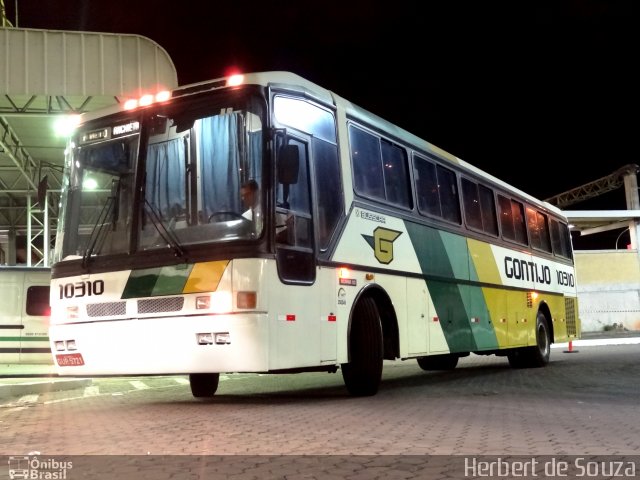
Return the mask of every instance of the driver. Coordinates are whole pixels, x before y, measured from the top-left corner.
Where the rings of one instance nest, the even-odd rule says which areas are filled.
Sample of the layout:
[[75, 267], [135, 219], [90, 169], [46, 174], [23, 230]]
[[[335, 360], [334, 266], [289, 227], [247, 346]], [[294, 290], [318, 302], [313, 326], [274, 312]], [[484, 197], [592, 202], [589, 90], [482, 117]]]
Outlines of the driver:
[[253, 222], [257, 233], [261, 232], [263, 222], [260, 202], [259, 199], [259, 186], [255, 179], [250, 179], [241, 186], [240, 191], [241, 199], [246, 210], [242, 215], [245, 218]]

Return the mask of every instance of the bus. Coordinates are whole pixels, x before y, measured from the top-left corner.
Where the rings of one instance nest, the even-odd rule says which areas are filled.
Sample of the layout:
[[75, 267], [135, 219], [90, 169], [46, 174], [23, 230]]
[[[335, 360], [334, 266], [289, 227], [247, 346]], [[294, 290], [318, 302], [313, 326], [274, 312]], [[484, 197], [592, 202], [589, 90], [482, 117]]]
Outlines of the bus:
[[48, 334], [50, 309], [49, 302], [50, 293], [51, 273], [48, 267], [0, 266], [0, 290], [2, 294], [2, 302], [0, 302], [0, 364], [0, 374], [7, 370], [7, 366], [21, 364], [52, 365], [53, 361]]
[[[84, 114], [68, 144], [52, 271], [50, 340], [58, 375], [188, 375], [193, 397], [211, 397], [217, 391], [220, 373], [255, 373], [340, 372], [349, 395], [372, 396], [379, 390], [384, 360], [415, 360], [423, 370], [453, 370], [461, 357], [472, 354], [505, 356], [514, 368], [539, 367], [549, 364], [551, 344], [580, 338], [576, 281], [569, 227], [560, 210], [519, 190], [318, 85], [290, 72], [260, 72], [234, 75], [142, 96], [102, 111]], [[248, 208], [243, 188], [251, 183], [256, 201]]]

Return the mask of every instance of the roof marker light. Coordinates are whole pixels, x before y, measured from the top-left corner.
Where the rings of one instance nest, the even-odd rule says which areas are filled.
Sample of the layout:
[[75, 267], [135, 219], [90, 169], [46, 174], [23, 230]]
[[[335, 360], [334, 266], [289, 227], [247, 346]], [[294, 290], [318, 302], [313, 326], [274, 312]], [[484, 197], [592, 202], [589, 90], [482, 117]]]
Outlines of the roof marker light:
[[155, 96], [155, 101], [158, 102], [163, 102], [169, 100], [171, 97], [171, 92], [169, 91], [159, 91]]
[[236, 86], [241, 85], [244, 81], [244, 75], [240, 74], [235, 74], [228, 77], [227, 82], [227, 86]]
[[145, 94], [147, 95], [143, 95], [139, 100], [139, 105], [142, 106], [147, 106], [153, 103], [153, 96], [149, 94]]
[[130, 100], [126, 100], [124, 104], [124, 109], [126, 110], [130, 110], [134, 109], [138, 106], [138, 102], [137, 99], [128, 99]]

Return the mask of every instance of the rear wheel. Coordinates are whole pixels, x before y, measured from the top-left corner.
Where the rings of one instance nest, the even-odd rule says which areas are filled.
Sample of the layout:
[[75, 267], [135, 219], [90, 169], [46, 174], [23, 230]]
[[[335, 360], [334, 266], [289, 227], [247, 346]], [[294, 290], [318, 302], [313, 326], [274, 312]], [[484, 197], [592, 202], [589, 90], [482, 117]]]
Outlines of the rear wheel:
[[538, 312], [536, 323], [536, 346], [530, 348], [530, 367], [541, 367], [545, 366], [549, 363], [550, 355], [550, 343], [551, 345], [550, 333], [546, 317], [543, 313]]
[[190, 374], [189, 379], [192, 395], [197, 398], [213, 397], [216, 392], [219, 382], [219, 373], [199, 373], [197, 374]]
[[356, 396], [370, 396], [377, 393], [381, 378], [383, 363], [383, 339], [379, 313], [374, 300], [370, 298], [364, 298], [358, 302], [354, 310], [349, 338], [349, 363], [341, 365], [342, 375], [349, 394]]
[[550, 351], [551, 337], [546, 317], [542, 312], [538, 312], [536, 323], [536, 345], [534, 346], [515, 349], [508, 353], [508, 357], [509, 363], [512, 368], [531, 368], [544, 367], [549, 363], [550, 355]]

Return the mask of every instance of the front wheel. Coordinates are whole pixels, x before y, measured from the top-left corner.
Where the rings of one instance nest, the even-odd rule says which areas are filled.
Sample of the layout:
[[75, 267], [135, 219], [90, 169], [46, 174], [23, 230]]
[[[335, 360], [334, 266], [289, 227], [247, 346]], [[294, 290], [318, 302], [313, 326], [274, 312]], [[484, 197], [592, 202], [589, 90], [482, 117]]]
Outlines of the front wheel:
[[189, 379], [192, 395], [197, 398], [205, 398], [214, 396], [217, 390], [219, 382], [219, 373], [200, 373], [196, 374], [190, 374]]
[[371, 298], [364, 298], [358, 302], [354, 309], [349, 340], [349, 363], [341, 365], [343, 378], [348, 391], [352, 396], [370, 396], [377, 393], [381, 379], [383, 363], [383, 338], [379, 313], [375, 301]]

